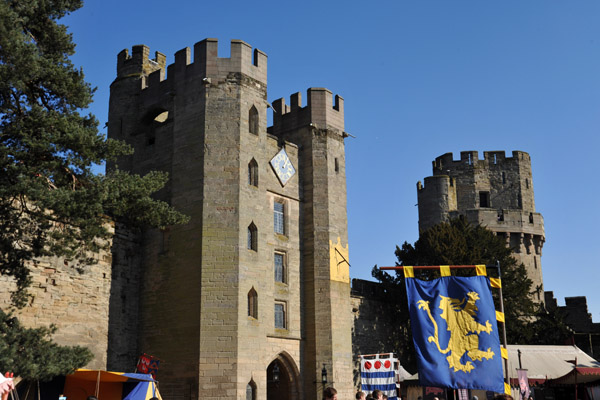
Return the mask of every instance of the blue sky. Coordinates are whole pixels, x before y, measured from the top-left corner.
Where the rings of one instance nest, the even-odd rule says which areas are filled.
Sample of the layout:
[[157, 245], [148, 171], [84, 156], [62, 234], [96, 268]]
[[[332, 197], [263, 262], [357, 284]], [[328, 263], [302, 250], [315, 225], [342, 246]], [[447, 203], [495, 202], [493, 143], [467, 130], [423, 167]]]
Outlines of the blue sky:
[[464, 151], [521, 150], [531, 154], [536, 207], [545, 219], [546, 239], [542, 260], [545, 290], [553, 290], [561, 305], [567, 296], [587, 295], [588, 307], [596, 322], [600, 322], [600, 294], [598, 290], [597, 231], [600, 225], [599, 186], [595, 179], [598, 162], [600, 115], [600, 1], [523, 0], [484, 1], [480, 0], [314, 1], [293, 2], [272, 1], [88, 1], [84, 7], [63, 20], [73, 34], [78, 49], [73, 62], [84, 69], [87, 80], [98, 89], [90, 111], [98, 117], [101, 128], [107, 120], [109, 86], [116, 74], [116, 53], [139, 43], [166, 54], [170, 64], [176, 51], [208, 37], [219, 38], [219, 56], [228, 57], [230, 39], [241, 39], [268, 54], [268, 101], [284, 97], [311, 87], [326, 87], [345, 98], [346, 130], [357, 138], [346, 138], [349, 243], [352, 278], [369, 279], [373, 265], [393, 265], [395, 245], [418, 239], [416, 182], [432, 174], [431, 161], [443, 153]]

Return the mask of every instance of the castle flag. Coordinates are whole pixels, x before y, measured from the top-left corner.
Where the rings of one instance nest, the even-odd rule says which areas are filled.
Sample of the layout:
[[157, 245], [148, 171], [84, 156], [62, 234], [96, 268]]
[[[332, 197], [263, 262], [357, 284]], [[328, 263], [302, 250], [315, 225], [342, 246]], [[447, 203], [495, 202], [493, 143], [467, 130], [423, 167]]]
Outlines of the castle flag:
[[411, 277], [405, 278], [414, 344], [416, 349], [420, 384], [424, 386], [433, 386], [460, 389], [478, 389], [504, 393], [504, 388], [500, 345], [494, 305], [489, 280], [484, 276], [461, 277], [451, 276], [444, 276], [431, 281], [424, 281]]
[[372, 392], [377, 389], [380, 390], [387, 395], [389, 400], [397, 400], [397, 395], [395, 369], [395, 363], [397, 363], [397, 359], [391, 358], [379, 358], [379, 355], [375, 355], [374, 358], [366, 358], [361, 355], [361, 390], [368, 393]]

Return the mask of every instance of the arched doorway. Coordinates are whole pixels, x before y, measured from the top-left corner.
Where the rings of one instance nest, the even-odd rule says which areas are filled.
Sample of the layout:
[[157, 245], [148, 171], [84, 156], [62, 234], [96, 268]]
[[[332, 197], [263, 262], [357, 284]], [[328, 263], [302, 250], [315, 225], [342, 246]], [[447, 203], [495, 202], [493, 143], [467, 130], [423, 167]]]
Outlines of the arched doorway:
[[278, 357], [269, 364], [267, 368], [267, 400], [272, 400], [285, 399], [296, 400], [300, 398], [299, 393], [299, 372], [294, 362], [287, 353], [280, 353]]

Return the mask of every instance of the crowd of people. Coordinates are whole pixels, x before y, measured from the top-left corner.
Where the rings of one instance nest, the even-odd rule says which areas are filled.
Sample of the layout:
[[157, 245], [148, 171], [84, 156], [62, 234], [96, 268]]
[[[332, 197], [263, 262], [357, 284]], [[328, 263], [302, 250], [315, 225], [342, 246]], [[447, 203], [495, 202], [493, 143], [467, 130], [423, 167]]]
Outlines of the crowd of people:
[[[389, 397], [379, 390], [374, 390], [372, 393], [368, 394], [362, 391], [358, 391], [356, 394], [356, 400], [387, 400]], [[324, 390], [324, 400], [338, 400], [337, 394], [337, 390], [332, 387], [329, 387]], [[494, 400], [513, 400], [512, 395], [502, 394], [494, 396]], [[472, 396], [471, 400], [478, 400], [478, 396]], [[424, 400], [420, 395], [417, 400]], [[440, 400], [437, 396], [432, 400]]]

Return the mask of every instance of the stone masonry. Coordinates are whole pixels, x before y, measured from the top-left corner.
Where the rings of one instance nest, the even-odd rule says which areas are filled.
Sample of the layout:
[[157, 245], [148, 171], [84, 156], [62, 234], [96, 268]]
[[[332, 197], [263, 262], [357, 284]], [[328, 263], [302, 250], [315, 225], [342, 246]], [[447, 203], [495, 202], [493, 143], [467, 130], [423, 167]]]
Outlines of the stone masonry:
[[461, 215], [466, 217], [469, 222], [487, 227], [497, 235], [503, 237], [518, 261], [523, 263], [537, 293], [536, 300], [543, 301], [543, 284], [541, 262], [542, 249], [545, 239], [543, 216], [535, 210], [534, 195], [531, 168], [530, 154], [520, 151], [513, 151], [512, 157], [506, 157], [504, 151], [494, 151], [484, 152], [484, 158], [480, 160], [476, 151], [461, 152], [460, 160], [454, 160], [451, 152], [436, 158], [433, 164], [433, 176], [425, 177], [424, 184], [417, 182], [419, 220], [419, 228], [421, 232], [436, 224]]
[[[76, 345], [86, 347], [94, 354], [94, 358], [86, 367], [106, 369], [109, 331], [108, 321], [109, 317], [109, 302], [112, 283], [111, 267], [112, 257], [110, 252], [101, 252], [95, 255], [96, 263], [88, 266], [82, 266], [70, 260], [57, 257], [49, 257], [35, 260], [27, 264], [32, 276], [32, 284], [29, 289], [30, 299], [29, 305], [15, 312], [24, 327], [37, 327], [55, 325], [57, 330], [52, 338], [57, 344], [71, 346]], [[11, 277], [0, 276], [0, 306], [4, 311], [11, 310], [10, 293], [15, 287]], [[121, 246], [126, 247], [128, 242], [124, 240]]]
[[[157, 196], [192, 218], [187, 225], [142, 232], [136, 258], [117, 267], [122, 291], [114, 293], [110, 308], [120, 312], [110, 323], [108, 369], [130, 369], [133, 355], [144, 352], [161, 359], [159, 375], [163, 397], [174, 399], [246, 399], [248, 394], [256, 399], [313, 399], [322, 397], [321, 371], [324, 366], [343, 399], [352, 395], [351, 313], [335, 311], [350, 309], [347, 232], [343, 99], [324, 89], [308, 89], [307, 104], [302, 108], [299, 92], [291, 97], [291, 108], [281, 99], [274, 102], [273, 126], [267, 130], [267, 56], [238, 39], [231, 42], [231, 58], [218, 58], [216, 39], [205, 39], [194, 46], [175, 53], [175, 63], [166, 67], [166, 57], [157, 51], [151, 60], [148, 47], [142, 45], [120, 52], [117, 62], [117, 76], [111, 87], [108, 136], [128, 142], [135, 150], [134, 156], [124, 157], [108, 167], [144, 174], [152, 170], [168, 171], [171, 180]], [[283, 148], [296, 172], [283, 184], [269, 162]], [[277, 233], [274, 228], [276, 210], [282, 210], [283, 230]], [[283, 260], [283, 274], [274, 280], [274, 259]], [[114, 257], [127, 261], [126, 245]], [[279, 382], [274, 381], [274, 371], [279, 369]]]

